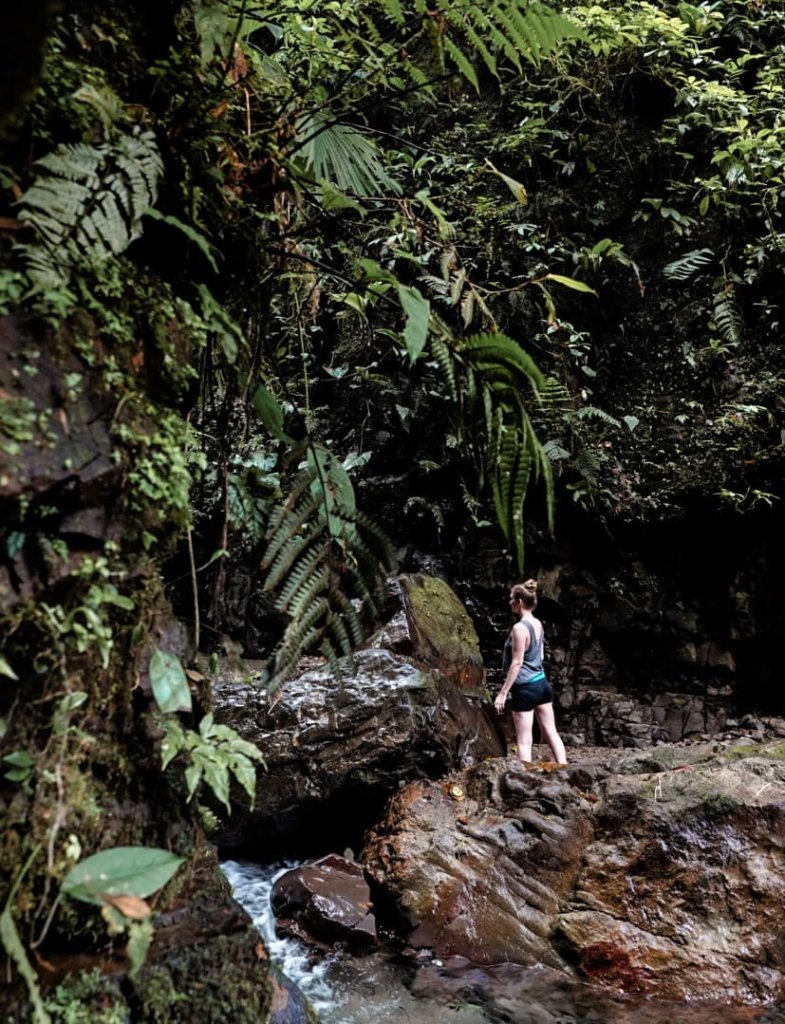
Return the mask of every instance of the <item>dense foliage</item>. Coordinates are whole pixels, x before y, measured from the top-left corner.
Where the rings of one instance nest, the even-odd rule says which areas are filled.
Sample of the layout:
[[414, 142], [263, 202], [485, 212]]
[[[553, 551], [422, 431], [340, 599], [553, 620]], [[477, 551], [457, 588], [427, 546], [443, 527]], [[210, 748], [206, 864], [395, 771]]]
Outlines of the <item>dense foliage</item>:
[[[185, 650], [166, 651], [159, 629], [164, 585], [203, 650], [232, 649], [253, 614], [270, 681], [280, 684], [306, 649], [333, 660], [359, 642], [384, 600], [383, 577], [414, 536], [431, 553], [459, 552], [479, 536], [504, 537], [513, 566], [524, 567], [524, 496], [535, 483], [535, 518], [546, 526], [561, 504], [609, 524], [681, 515], [689, 504], [747, 512], [779, 500], [784, 439], [780, 296], [785, 233], [782, 222], [785, 13], [761, 2], [572, 4], [562, 13], [536, 2], [214, 0], [107, 8], [84, 0], [51, 27], [41, 80], [28, 106], [12, 121], [0, 160], [0, 309], [38, 343], [8, 348], [0, 411], [3, 648], [4, 838], [0, 843], [6, 949], [25, 970], [24, 944], [94, 932], [72, 903], [58, 913], [55, 889], [81, 855], [108, 840], [96, 803], [145, 791], [144, 776], [120, 783], [135, 752], [158, 748], [169, 788], [159, 800], [197, 800], [205, 786], [226, 805], [232, 778], [252, 793], [256, 752], [216, 727], [200, 703], [199, 673], [184, 674]], [[63, 464], [62, 439], [89, 431], [105, 474], [100, 495], [85, 464]], [[173, 845], [161, 823], [144, 831], [127, 822], [115, 840]], [[74, 526], [73, 512], [108, 507], [101, 524]], [[183, 810], [173, 846], [187, 854], [191, 812]], [[150, 935], [122, 920], [143, 948]]]

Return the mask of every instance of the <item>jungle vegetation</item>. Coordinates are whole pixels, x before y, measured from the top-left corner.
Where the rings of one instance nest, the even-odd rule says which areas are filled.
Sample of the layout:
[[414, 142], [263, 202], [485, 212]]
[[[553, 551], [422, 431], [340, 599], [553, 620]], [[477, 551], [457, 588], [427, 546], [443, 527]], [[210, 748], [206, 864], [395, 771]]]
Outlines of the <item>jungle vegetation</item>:
[[[510, 568], [524, 569], [524, 502], [541, 537], [566, 505], [606, 524], [679, 515], [691, 494], [708, 506], [751, 512], [780, 499], [783, 441], [782, 302], [785, 12], [762, 1], [543, 5], [535, 0], [362, 0], [229, 0], [103, 5], [82, 0], [50, 18], [41, 72], [28, 99], [8, 113], [0, 161], [0, 311], [25, 341], [4, 340], [0, 399], [2, 610], [0, 734], [3, 744], [0, 938], [32, 993], [35, 1021], [60, 1018], [37, 991], [30, 949], [103, 934], [87, 904], [103, 904], [110, 929], [129, 935], [132, 971], [140, 970], [151, 935], [149, 916], [92, 889], [86, 857], [121, 842], [136, 850], [134, 865], [112, 863], [120, 895], [145, 901], [193, 851], [211, 812], [200, 804], [206, 790], [228, 806], [232, 780], [253, 794], [259, 752], [212, 721], [192, 655], [238, 644], [236, 567], [252, 567], [253, 595], [266, 623], [266, 685], [279, 687], [304, 653], [315, 651], [333, 663], [361, 642], [384, 602], [384, 580], [414, 537], [437, 554], [489, 535], [507, 548]], [[62, 438], [100, 419], [108, 491], [92, 493], [87, 465], [57, 464]], [[122, 801], [149, 800], [148, 823], [109, 828], [99, 810]], [[166, 639], [167, 598], [188, 625], [187, 643]], [[165, 769], [166, 791], [148, 796], [155, 773], [138, 767], [152, 757]], [[73, 526], [74, 510], [104, 508], [102, 526]]]

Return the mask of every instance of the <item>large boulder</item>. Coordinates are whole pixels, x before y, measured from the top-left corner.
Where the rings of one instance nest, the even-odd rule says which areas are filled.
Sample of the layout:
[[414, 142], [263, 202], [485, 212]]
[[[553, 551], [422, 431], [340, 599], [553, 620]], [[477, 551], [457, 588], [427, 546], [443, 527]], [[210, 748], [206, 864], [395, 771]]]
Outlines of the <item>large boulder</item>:
[[392, 582], [393, 595], [398, 602], [398, 610], [388, 624], [374, 638], [371, 645], [388, 649], [411, 658], [419, 664], [436, 669], [461, 689], [480, 690], [485, 686], [485, 672], [477, 634], [473, 623], [461, 601], [444, 580], [418, 573], [399, 577]]
[[222, 849], [253, 854], [263, 848], [267, 857], [277, 847], [317, 852], [330, 848], [329, 836], [360, 837], [363, 829], [377, 818], [387, 799], [407, 779], [437, 777], [457, 766], [499, 756], [504, 750], [491, 707], [481, 694], [466, 695], [444, 675], [387, 650], [373, 648], [358, 653], [351, 662], [345, 661], [340, 679], [325, 665], [291, 680], [272, 701], [265, 690], [231, 676], [214, 681], [213, 697], [216, 720], [228, 725], [261, 748], [268, 767], [259, 771], [256, 807], [250, 808], [239, 793], [230, 818], [223, 823], [217, 838]]
[[310, 944], [325, 948], [340, 944], [355, 952], [368, 951], [377, 945], [376, 923], [371, 908], [370, 890], [361, 866], [354, 861], [332, 854], [315, 862], [287, 871], [275, 881], [271, 894], [271, 904], [277, 919], [276, 927], [279, 932], [299, 938]]
[[361, 857], [380, 897], [396, 906], [408, 942], [484, 966], [504, 961], [527, 965], [539, 963], [569, 975], [577, 968], [583, 977], [615, 993], [674, 1001], [760, 1004], [785, 998], [785, 949], [782, 945], [782, 904], [785, 897], [785, 743], [762, 745], [749, 740], [740, 744], [664, 746], [645, 754], [605, 756], [605, 764], [527, 770], [507, 760], [486, 762], [441, 782], [413, 782], [392, 799], [386, 818], [371, 833]]
[[562, 899], [570, 892], [579, 870], [583, 847], [591, 834], [590, 803], [582, 787], [592, 783], [583, 769], [562, 769], [557, 773], [527, 770], [515, 761], [496, 760], [436, 782], [412, 782], [391, 800], [386, 817], [371, 831], [361, 857], [374, 884], [397, 906], [407, 942], [415, 948], [431, 948], [439, 957], [458, 955], [476, 964], [487, 965], [507, 961], [524, 965], [561, 963], [550, 942]]

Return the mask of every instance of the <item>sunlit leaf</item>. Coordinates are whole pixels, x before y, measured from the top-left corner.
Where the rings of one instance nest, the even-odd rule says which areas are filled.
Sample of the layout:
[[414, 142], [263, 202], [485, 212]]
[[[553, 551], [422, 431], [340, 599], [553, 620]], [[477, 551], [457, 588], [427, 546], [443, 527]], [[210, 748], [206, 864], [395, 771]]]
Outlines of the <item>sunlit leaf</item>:
[[156, 648], [151, 658], [149, 670], [151, 686], [156, 703], [162, 712], [167, 713], [192, 710], [192, 701], [187, 679], [180, 660], [174, 655]]
[[134, 896], [142, 899], [153, 894], [168, 882], [185, 859], [164, 849], [136, 846], [119, 846], [99, 852], [78, 863], [66, 874], [61, 887], [63, 892], [76, 899], [99, 906], [107, 902], [105, 896]]

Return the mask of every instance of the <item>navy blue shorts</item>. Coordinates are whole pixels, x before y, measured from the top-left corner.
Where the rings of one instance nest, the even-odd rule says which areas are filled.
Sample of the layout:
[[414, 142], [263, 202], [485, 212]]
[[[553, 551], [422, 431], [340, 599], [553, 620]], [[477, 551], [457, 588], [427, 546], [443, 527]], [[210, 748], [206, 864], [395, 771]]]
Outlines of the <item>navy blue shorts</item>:
[[541, 678], [522, 682], [514, 682], [508, 694], [507, 705], [512, 711], [532, 711], [535, 707], [553, 702], [553, 690], [547, 678], [544, 674]]

